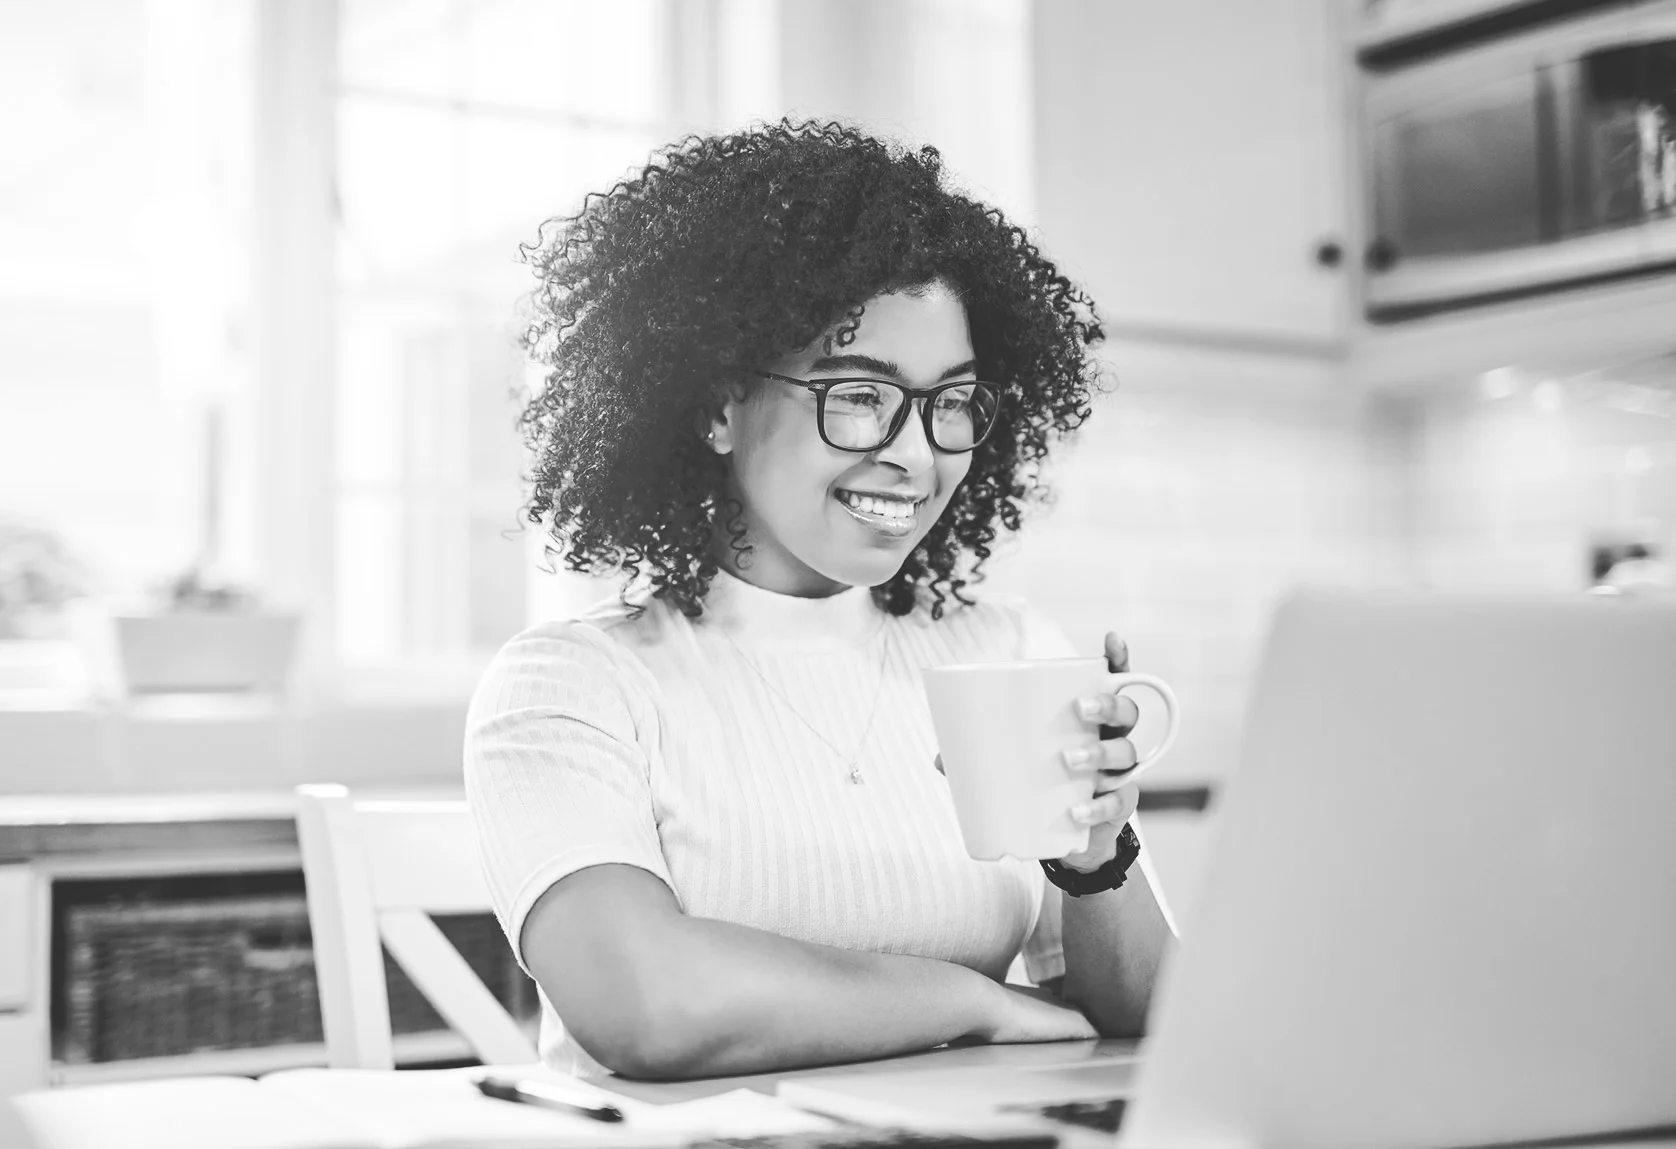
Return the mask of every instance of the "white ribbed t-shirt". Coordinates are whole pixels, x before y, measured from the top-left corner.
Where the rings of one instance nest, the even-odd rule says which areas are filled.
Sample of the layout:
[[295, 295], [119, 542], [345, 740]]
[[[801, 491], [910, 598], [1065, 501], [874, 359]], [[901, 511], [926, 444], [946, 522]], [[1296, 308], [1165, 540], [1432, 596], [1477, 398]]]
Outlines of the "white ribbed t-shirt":
[[[613, 600], [576, 619], [538, 624], [509, 641], [487, 667], [469, 707], [464, 749], [465, 784], [494, 908], [516, 954], [529, 909], [553, 883], [587, 866], [615, 863], [642, 867], [668, 884], [685, 913], [744, 924], [802, 940], [866, 951], [909, 954], [960, 963], [1000, 980], [1021, 950], [1028, 975], [1037, 982], [1063, 974], [1058, 895], [1034, 861], [976, 861], [965, 853], [945, 779], [934, 767], [936, 744], [918, 672], [934, 664], [1075, 654], [1052, 624], [1020, 605], [957, 606], [935, 622], [923, 611], [896, 618], [876, 608], [866, 587], [815, 600], [767, 592], [724, 572], [717, 576], [697, 621], [654, 599], [639, 616]], [[588, 1076], [605, 1070], [572, 1040], [543, 994], [540, 1055], [552, 1068]]]

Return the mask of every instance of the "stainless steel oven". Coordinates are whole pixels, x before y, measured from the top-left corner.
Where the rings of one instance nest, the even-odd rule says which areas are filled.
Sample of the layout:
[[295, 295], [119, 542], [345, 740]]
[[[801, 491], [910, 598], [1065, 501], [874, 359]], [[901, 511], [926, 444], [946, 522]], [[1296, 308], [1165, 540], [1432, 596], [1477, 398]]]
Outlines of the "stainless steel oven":
[[1635, 4], [1525, 4], [1480, 27], [1362, 52], [1369, 233], [1365, 295], [1370, 319], [1390, 320], [1670, 269], [1676, 265], [1676, 0], [1649, 0]]

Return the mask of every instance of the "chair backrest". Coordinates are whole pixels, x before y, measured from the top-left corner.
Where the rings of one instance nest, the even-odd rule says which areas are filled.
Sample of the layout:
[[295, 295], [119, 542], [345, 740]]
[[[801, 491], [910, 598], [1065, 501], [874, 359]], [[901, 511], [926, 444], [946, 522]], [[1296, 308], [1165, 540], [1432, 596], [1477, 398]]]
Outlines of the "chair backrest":
[[475, 847], [473, 828], [464, 799], [360, 800], [338, 784], [297, 786], [297, 819], [328, 1061], [332, 1067], [394, 1068], [394, 1048], [381, 945], [448, 1024], [465, 1039], [483, 1063], [531, 1064], [539, 1058], [523, 1027], [510, 1016], [428, 914], [486, 911], [492, 908]]

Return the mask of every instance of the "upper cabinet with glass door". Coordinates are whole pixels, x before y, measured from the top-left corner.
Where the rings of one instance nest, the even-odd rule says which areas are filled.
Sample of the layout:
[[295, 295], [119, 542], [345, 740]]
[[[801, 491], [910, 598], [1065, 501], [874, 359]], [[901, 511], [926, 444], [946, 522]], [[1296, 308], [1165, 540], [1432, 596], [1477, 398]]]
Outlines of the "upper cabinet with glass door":
[[1365, 298], [1371, 320], [1393, 320], [1650, 273], [1676, 259], [1676, 0], [1647, 4], [1516, 5], [1479, 20], [1363, 47], [1365, 179], [1369, 233]]

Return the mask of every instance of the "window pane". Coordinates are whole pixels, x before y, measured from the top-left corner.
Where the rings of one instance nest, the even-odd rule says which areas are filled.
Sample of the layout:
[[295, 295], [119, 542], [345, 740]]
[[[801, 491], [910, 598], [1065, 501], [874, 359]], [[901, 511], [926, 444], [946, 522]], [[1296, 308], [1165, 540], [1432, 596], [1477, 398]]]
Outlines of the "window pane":
[[405, 406], [401, 365], [404, 336], [415, 320], [398, 301], [357, 300], [348, 296], [341, 302], [336, 432], [337, 476], [339, 483], [351, 489], [397, 488], [405, 476], [401, 419]]
[[524, 561], [525, 542], [517, 529], [516, 515], [510, 507], [503, 510], [494, 509], [473, 516], [470, 524], [469, 561], [470, 628], [469, 643], [476, 648], [497, 648], [525, 627], [526, 568]]
[[0, 518], [31, 522], [57, 533], [91, 569], [87, 589], [128, 593], [180, 573], [211, 534], [203, 518], [205, 473], [204, 408], [238, 391], [246, 352], [238, 343], [247, 255], [231, 225], [238, 215], [238, 163], [248, 150], [251, 117], [238, 114], [249, 68], [237, 52], [248, 31], [242, 4], [138, 4], [128, 0], [57, 0], [0, 6], [0, 174]]
[[[668, 0], [634, 0], [606, 5], [539, 0], [401, 3], [342, 0], [338, 118], [340, 386], [337, 478], [348, 531], [364, 526], [370, 537], [344, 546], [344, 654], [360, 661], [457, 657], [499, 645], [525, 625], [531, 590], [527, 541], [518, 520], [526, 458], [516, 424], [523, 371], [518, 303], [536, 282], [520, 260], [519, 245], [536, 240], [543, 220], [575, 210], [589, 191], [603, 191], [643, 163], [668, 134], [668, 47], [661, 39]], [[376, 563], [366, 555], [373, 545], [386, 551]]]
[[146, 96], [147, 6], [126, 0], [56, 0], [52, 3], [8, 4], [0, 16], [0, 106], [7, 108], [0, 145], [0, 267], [19, 264], [92, 265], [139, 281], [146, 269], [148, 200], [134, 180], [149, 170], [152, 143]]
[[394, 282], [451, 294], [467, 291], [496, 294], [510, 307], [512, 295], [531, 283], [518, 260], [518, 244], [534, 239], [541, 220], [572, 211], [587, 192], [607, 189], [628, 170], [643, 164], [660, 139], [652, 129], [585, 129], [568, 122], [471, 113], [348, 94], [339, 104], [339, 163], [343, 218], [343, 273], [348, 283]]
[[343, 0], [340, 73], [347, 88], [396, 93], [431, 101], [505, 106], [620, 122], [647, 124], [662, 119], [667, 101], [659, 31], [665, 0], [501, 0]]

